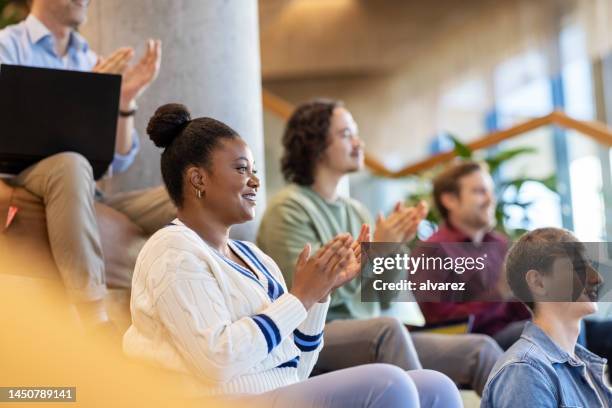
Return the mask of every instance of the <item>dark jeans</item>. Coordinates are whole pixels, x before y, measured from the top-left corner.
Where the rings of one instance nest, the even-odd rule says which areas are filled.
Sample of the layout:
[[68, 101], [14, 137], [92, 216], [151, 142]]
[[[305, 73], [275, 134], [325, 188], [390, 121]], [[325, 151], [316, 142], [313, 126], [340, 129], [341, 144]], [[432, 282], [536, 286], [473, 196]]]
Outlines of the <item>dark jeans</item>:
[[[587, 348], [592, 352], [608, 360], [609, 362], [612, 361], [612, 320], [584, 320], [585, 325], [586, 341]], [[612, 382], [612, 371], [609, 367], [608, 372], [610, 382]]]
[[517, 341], [520, 337], [523, 331], [525, 325], [527, 321], [525, 320], [511, 323], [503, 329], [498, 332], [492, 336], [494, 340], [498, 343], [501, 348], [505, 351]]

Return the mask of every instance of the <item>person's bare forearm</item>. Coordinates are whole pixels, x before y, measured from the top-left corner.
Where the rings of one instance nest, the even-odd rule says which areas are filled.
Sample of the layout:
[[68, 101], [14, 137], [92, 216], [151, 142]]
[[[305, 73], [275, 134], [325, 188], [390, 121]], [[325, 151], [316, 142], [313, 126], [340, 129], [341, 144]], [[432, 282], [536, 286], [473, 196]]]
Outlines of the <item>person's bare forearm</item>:
[[[115, 150], [117, 154], [125, 155], [129, 152], [132, 146], [132, 138], [134, 126], [134, 120], [133, 116], [119, 116], [118, 118], [116, 136]], [[135, 103], [130, 103], [120, 107], [120, 111], [126, 112], [135, 109]]]

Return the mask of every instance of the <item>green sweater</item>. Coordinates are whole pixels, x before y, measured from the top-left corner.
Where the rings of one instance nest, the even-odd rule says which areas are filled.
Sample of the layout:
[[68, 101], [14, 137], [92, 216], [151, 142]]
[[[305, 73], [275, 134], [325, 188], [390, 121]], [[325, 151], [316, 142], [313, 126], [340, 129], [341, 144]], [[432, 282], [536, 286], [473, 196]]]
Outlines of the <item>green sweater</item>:
[[[269, 203], [260, 225], [257, 238], [257, 245], [277, 263], [289, 287], [291, 286], [296, 260], [306, 243], [310, 243], [314, 251], [340, 233], [349, 232], [356, 239], [363, 223], [371, 224], [371, 218], [366, 208], [357, 201], [347, 198], [340, 198], [332, 203], [326, 201], [310, 188], [296, 185], [289, 185], [277, 194]], [[381, 306], [380, 302], [361, 302], [361, 277], [359, 276], [333, 292], [327, 320], [356, 318], [361, 319], [375, 317], [380, 314]], [[391, 299], [379, 299], [384, 303]]]

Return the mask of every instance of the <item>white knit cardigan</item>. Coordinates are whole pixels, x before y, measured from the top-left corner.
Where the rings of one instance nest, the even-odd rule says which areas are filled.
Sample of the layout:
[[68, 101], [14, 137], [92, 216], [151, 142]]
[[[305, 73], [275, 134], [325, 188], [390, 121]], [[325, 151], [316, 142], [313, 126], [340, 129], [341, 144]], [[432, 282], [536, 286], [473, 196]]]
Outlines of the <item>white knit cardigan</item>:
[[274, 261], [249, 242], [230, 241], [231, 248], [250, 267], [250, 271], [219, 254], [205, 243], [197, 234], [178, 220], [174, 220], [172, 224], [155, 233], [140, 252], [133, 276], [131, 299], [132, 324], [124, 336], [123, 349], [128, 355], [183, 374], [194, 395], [228, 395], [261, 393], [308, 378], [323, 343], [322, 334], [329, 303], [317, 303], [307, 312], [300, 301], [288, 292], [281, 273]]

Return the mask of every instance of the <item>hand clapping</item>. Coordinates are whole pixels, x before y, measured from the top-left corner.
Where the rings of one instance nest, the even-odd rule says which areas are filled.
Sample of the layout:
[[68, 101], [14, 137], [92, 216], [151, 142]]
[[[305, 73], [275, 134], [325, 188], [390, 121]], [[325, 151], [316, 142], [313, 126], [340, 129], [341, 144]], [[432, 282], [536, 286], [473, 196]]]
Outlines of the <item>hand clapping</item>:
[[376, 220], [376, 229], [374, 235], [374, 242], [386, 242], [405, 243], [415, 238], [419, 223], [426, 217], [428, 210], [428, 206], [425, 201], [421, 201], [414, 207], [405, 207], [400, 201], [395, 205], [394, 209], [388, 217], [379, 214]]
[[119, 74], [123, 76], [122, 80], [120, 104], [120, 108], [126, 110], [133, 108], [135, 101], [155, 79], [159, 72], [161, 61], [161, 41], [149, 39], [146, 44], [146, 49], [145, 53], [137, 63], [132, 66], [128, 66], [129, 62], [133, 57], [134, 53], [134, 49], [127, 47], [120, 48], [114, 52], [107, 58], [100, 58], [94, 67], [92, 72], [115, 74]]
[[308, 243], [298, 257], [293, 286], [290, 292], [299, 299], [308, 310], [315, 302], [325, 301], [329, 293], [337, 287], [354, 278], [360, 269], [355, 267], [355, 254], [353, 248], [353, 240], [350, 234], [339, 234], [319, 250], [314, 256], [310, 257], [311, 248]]
[[[353, 241], [351, 248], [354, 254], [354, 258], [353, 262], [346, 268], [350, 270], [348, 273], [353, 275], [353, 277], [357, 275], [361, 270], [361, 266], [362, 250], [361, 243], [371, 241], [370, 232], [370, 226], [367, 224], [363, 224], [360, 231], [359, 235], [356, 240]], [[351, 279], [344, 281], [338, 285], [336, 285], [333, 289], [341, 286], [345, 283]]]

